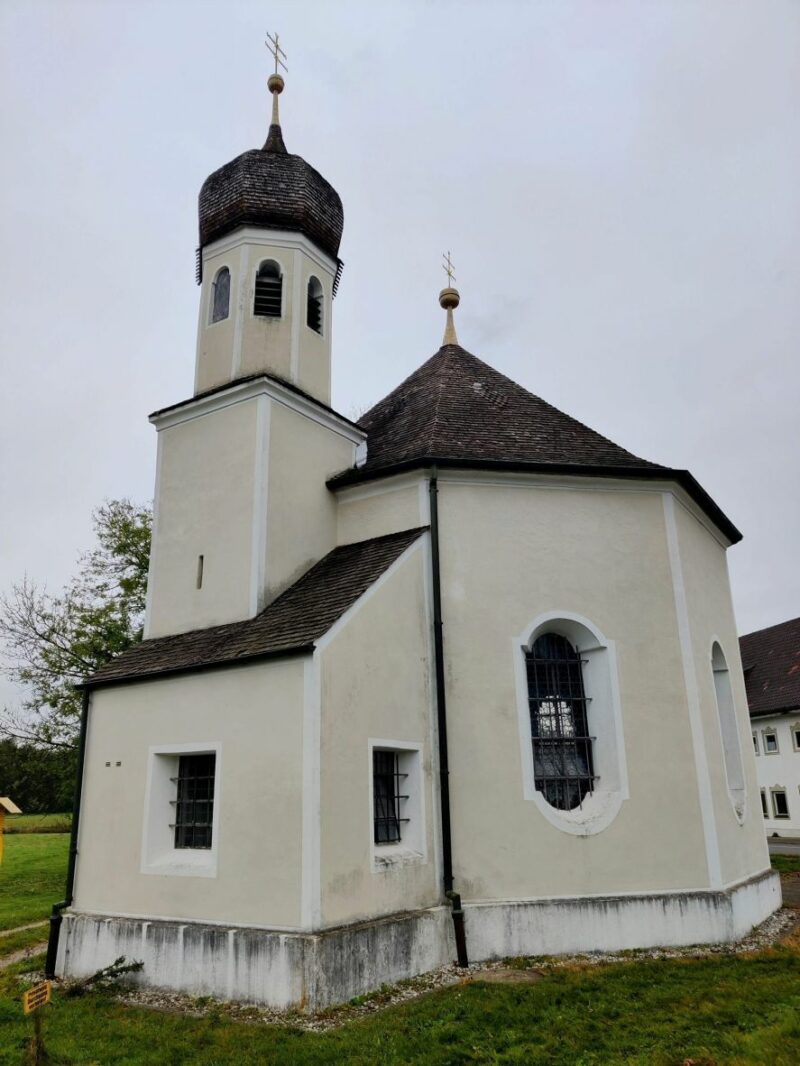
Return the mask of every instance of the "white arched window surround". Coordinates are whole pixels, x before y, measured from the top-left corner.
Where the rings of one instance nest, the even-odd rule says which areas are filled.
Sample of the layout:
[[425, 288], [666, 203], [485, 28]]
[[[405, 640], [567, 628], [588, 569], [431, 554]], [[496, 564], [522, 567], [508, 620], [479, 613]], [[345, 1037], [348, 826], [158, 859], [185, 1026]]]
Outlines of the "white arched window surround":
[[740, 824], [744, 823], [746, 812], [746, 793], [741, 741], [733, 692], [727, 660], [719, 638], [713, 637], [711, 645], [710, 660], [725, 775], [728, 794], [735, 816]]
[[306, 326], [320, 335], [324, 335], [324, 320], [325, 308], [324, 291], [320, 280], [314, 275], [310, 275], [307, 284], [306, 311]]
[[[553, 610], [538, 615], [513, 642], [524, 797], [535, 804], [543, 816], [554, 826], [572, 835], [591, 835], [600, 832], [611, 824], [629, 795], [615, 646], [589, 619], [571, 612]], [[537, 637], [547, 632], [557, 633], [568, 639], [579, 651], [584, 664], [583, 679], [588, 702], [588, 732], [594, 737], [593, 748], [594, 773], [597, 777], [595, 790], [584, 799], [580, 807], [570, 810], [560, 810], [550, 805], [535, 785], [528, 686], [524, 649], [530, 649]]]
[[[283, 319], [285, 311], [284, 281], [286, 276], [284, 263], [272, 253], [259, 260], [253, 274], [253, 281], [252, 298], [250, 309], [251, 317]], [[259, 279], [262, 275], [262, 271], [268, 283], [265, 291], [259, 294]]]

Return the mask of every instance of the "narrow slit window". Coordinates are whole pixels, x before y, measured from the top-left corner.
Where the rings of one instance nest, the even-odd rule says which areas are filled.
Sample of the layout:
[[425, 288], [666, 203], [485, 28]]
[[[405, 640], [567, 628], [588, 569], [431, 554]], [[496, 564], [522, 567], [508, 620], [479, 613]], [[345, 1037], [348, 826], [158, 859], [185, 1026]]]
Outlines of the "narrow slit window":
[[174, 843], [175, 849], [210, 849], [212, 845], [212, 833], [216, 761], [216, 754], [202, 754], [180, 755], [177, 778], [173, 779], [177, 786], [177, 794], [175, 802]]
[[394, 751], [373, 750], [373, 794], [374, 840], [375, 844], [399, 843], [402, 838], [402, 824], [409, 820], [401, 816], [402, 803], [409, 798], [404, 793], [403, 783], [409, 775], [400, 772], [398, 753]]
[[800, 751], [800, 726], [794, 726], [792, 729], [793, 746], [796, 751]]
[[282, 286], [283, 280], [279, 265], [274, 261], [268, 260], [261, 264], [256, 277], [253, 314], [259, 317], [280, 318], [282, 314]]
[[197, 565], [196, 586], [198, 590], [202, 588], [204, 569], [204, 557], [201, 553], [198, 557]]
[[307, 293], [307, 325], [317, 333], [322, 335], [323, 323], [323, 292], [321, 284], [317, 278], [313, 276], [309, 279]]
[[579, 806], [594, 787], [592, 740], [588, 731], [588, 699], [584, 690], [583, 663], [578, 651], [564, 636], [550, 632], [537, 637], [530, 649], [525, 649], [534, 769], [535, 787], [550, 805], [561, 810], [571, 810]]
[[229, 315], [230, 297], [230, 270], [224, 266], [217, 274], [212, 287], [212, 303], [211, 324], [227, 319]]
[[760, 791], [761, 804], [762, 814], [765, 818], [769, 816], [768, 804], [767, 801], [766, 791], [763, 787]]

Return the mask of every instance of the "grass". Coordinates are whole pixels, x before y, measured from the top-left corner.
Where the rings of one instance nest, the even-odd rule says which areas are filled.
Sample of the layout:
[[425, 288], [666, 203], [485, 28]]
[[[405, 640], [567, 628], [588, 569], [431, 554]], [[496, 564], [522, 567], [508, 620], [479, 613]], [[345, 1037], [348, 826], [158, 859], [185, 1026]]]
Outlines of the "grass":
[[0, 930], [10, 929], [48, 917], [52, 904], [63, 897], [69, 838], [68, 834], [21, 834], [6, 837], [4, 860], [0, 868]]
[[782, 873], [800, 872], [800, 856], [796, 855], [778, 855], [774, 854], [770, 856], [772, 868]]
[[[547, 970], [535, 984], [470, 983], [435, 992], [323, 1033], [228, 1019], [222, 1007], [199, 1018], [126, 1006], [102, 992], [71, 999], [57, 992], [44, 1017], [45, 1039], [54, 1063], [116, 1066], [254, 1064], [385, 1066], [413, 1063], [447, 1066], [476, 1063], [569, 1066], [697, 1066], [793, 1066], [800, 1061], [800, 944], [751, 955], [653, 961], [637, 959], [611, 965], [575, 966]], [[12, 925], [43, 918], [62, 891], [67, 838], [53, 835], [20, 835], [7, 840], [7, 863], [0, 871], [0, 924]], [[19, 974], [37, 965], [28, 960], [0, 973], [0, 1066], [19, 1066], [32, 1025], [21, 1012]]]
[[22, 833], [58, 833], [69, 832], [71, 825], [72, 816], [70, 812], [64, 813], [36, 814], [27, 814], [7, 816], [5, 824], [5, 834], [12, 835]]

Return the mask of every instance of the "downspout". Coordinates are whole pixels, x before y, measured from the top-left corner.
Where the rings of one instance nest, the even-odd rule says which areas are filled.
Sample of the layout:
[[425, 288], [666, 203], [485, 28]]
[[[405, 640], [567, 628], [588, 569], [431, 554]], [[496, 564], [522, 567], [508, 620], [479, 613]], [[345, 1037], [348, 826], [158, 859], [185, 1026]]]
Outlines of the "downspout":
[[71, 905], [73, 896], [80, 815], [90, 697], [90, 688], [84, 687], [82, 695], [82, 708], [78, 747], [78, 751], [68, 863], [65, 894], [65, 899], [53, 905], [50, 918], [50, 926], [44, 976], [49, 979], [55, 978], [55, 973], [62, 916], [62, 911]]
[[460, 895], [454, 889], [452, 851], [446, 707], [446, 700], [441, 599], [437, 477], [435, 466], [429, 480], [434, 645], [439, 763], [439, 776], [444, 894], [451, 905], [458, 966], [465, 967], [469, 965], [465, 933], [464, 918]]

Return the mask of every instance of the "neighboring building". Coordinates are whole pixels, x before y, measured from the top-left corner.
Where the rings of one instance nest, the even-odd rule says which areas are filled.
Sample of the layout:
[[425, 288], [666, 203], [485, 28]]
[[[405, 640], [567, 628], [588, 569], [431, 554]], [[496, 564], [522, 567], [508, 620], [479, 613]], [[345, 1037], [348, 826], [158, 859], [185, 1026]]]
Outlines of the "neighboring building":
[[800, 617], [744, 636], [740, 643], [752, 729], [752, 743], [755, 754], [761, 806], [767, 835], [800, 836]]
[[725, 552], [741, 535], [690, 474], [638, 458], [530, 393], [459, 346], [453, 320], [457, 291], [445, 288], [446, 336], [438, 351], [356, 424], [330, 408], [332, 302], [341, 269], [342, 205], [334, 189], [299, 156], [287, 154], [277, 119], [278, 78], [273, 77], [274, 117], [264, 149], [246, 152], [208, 178], [200, 192], [200, 309], [194, 396], [150, 416], [158, 432], [155, 514], [145, 640], [93, 676], [86, 689], [82, 811], [58, 958], [60, 973], [89, 974], [121, 955], [143, 960], [145, 983], [273, 1004], [319, 1007], [458, 959], [731, 940], [781, 905], [763, 832]]

